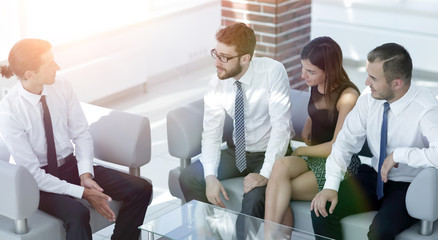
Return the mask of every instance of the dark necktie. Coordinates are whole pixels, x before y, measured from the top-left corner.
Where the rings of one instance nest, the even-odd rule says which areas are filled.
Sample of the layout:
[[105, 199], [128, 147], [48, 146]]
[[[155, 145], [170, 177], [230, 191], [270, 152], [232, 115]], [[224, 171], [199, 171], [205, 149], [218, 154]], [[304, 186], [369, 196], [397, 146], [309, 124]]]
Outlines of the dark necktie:
[[246, 168], [246, 160], [245, 139], [245, 135], [244, 112], [244, 103], [242, 87], [240, 81], [235, 81], [237, 87], [236, 91], [235, 104], [235, 135], [236, 141], [235, 145], [236, 165], [240, 172], [243, 172]]
[[58, 170], [56, 152], [54, 138], [52, 124], [49, 110], [46, 102], [45, 95], [43, 95], [40, 100], [42, 104], [43, 112], [43, 118], [45, 130], [46, 139], [47, 143], [47, 159], [48, 163], [47, 168], [47, 172], [55, 176], [57, 176]]
[[383, 193], [383, 188], [384, 184], [381, 178], [381, 168], [384, 161], [386, 157], [387, 136], [387, 115], [388, 111], [390, 108], [389, 102], [385, 102], [384, 105], [383, 117], [381, 131], [380, 151], [379, 160], [378, 172], [377, 181], [377, 185], [376, 192], [378, 199], [382, 198], [384, 194]]

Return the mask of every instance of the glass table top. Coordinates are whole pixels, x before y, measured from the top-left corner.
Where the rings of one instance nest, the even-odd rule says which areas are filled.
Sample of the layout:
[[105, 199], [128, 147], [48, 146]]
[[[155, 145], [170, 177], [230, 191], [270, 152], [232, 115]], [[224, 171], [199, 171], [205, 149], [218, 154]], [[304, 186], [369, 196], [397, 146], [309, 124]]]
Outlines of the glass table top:
[[[185, 204], [145, 224], [138, 228], [149, 233], [149, 239], [156, 239], [165, 240], [169, 239], [182, 240], [214, 240], [218, 239], [229, 240], [276, 239], [311, 240], [315, 239], [315, 234], [292, 228], [243, 214], [237, 212], [194, 200]], [[322, 237], [320, 239], [330, 239]]]

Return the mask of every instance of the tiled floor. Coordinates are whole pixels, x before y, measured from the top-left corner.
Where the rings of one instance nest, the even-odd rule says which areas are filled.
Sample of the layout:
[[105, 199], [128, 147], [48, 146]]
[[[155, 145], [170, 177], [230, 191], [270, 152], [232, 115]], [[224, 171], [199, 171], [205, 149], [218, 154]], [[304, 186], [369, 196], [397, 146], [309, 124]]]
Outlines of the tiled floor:
[[[180, 69], [167, 74], [163, 81], [154, 80], [146, 86], [146, 92], [142, 94], [138, 92], [124, 97], [117, 97], [116, 100], [107, 101], [99, 104], [106, 107], [146, 116], [150, 119], [151, 125], [152, 153], [151, 162], [141, 168], [141, 175], [152, 180], [154, 188], [154, 197], [151, 205], [148, 210], [144, 221], [147, 222], [179, 206], [180, 200], [171, 196], [168, 190], [168, 184], [167, 179], [169, 170], [179, 165], [179, 159], [169, 156], [167, 148], [166, 123], [166, 115], [168, 111], [177, 107], [195, 100], [201, 98], [209, 80], [215, 73], [212, 61], [211, 64], [194, 70]], [[362, 91], [365, 87], [365, 80], [367, 75], [363, 66], [350, 66], [346, 65], [346, 70], [352, 80]], [[110, 238], [113, 227], [108, 227], [93, 235], [93, 240], [105, 240]], [[438, 86], [437, 82], [419, 79], [417, 85], [427, 86], [438, 95]], [[142, 239], [147, 239], [146, 233], [143, 233]]]

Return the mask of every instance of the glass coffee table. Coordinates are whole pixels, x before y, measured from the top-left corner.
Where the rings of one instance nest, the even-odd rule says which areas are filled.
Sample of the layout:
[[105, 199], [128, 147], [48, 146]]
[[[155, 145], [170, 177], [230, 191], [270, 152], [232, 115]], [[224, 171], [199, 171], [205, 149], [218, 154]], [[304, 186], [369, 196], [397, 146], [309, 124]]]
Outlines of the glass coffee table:
[[[139, 227], [139, 229], [148, 232], [149, 240], [153, 240], [157, 239], [164, 240], [172, 239], [179, 240], [221, 240], [252, 240], [267, 239], [278, 240], [282, 239], [305, 240], [311, 240], [315, 239], [315, 234], [292, 228], [247, 215], [194, 200], [193, 200]], [[322, 237], [320, 239], [330, 239]]]

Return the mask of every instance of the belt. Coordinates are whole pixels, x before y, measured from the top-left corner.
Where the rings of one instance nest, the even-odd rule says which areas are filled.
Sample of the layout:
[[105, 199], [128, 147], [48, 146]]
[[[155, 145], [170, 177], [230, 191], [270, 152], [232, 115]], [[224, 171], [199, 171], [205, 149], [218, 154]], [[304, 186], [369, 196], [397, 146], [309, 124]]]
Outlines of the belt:
[[72, 152], [71, 154], [64, 158], [58, 160], [58, 167], [61, 167], [62, 166], [68, 162], [75, 159], [74, 155], [73, 154]]

